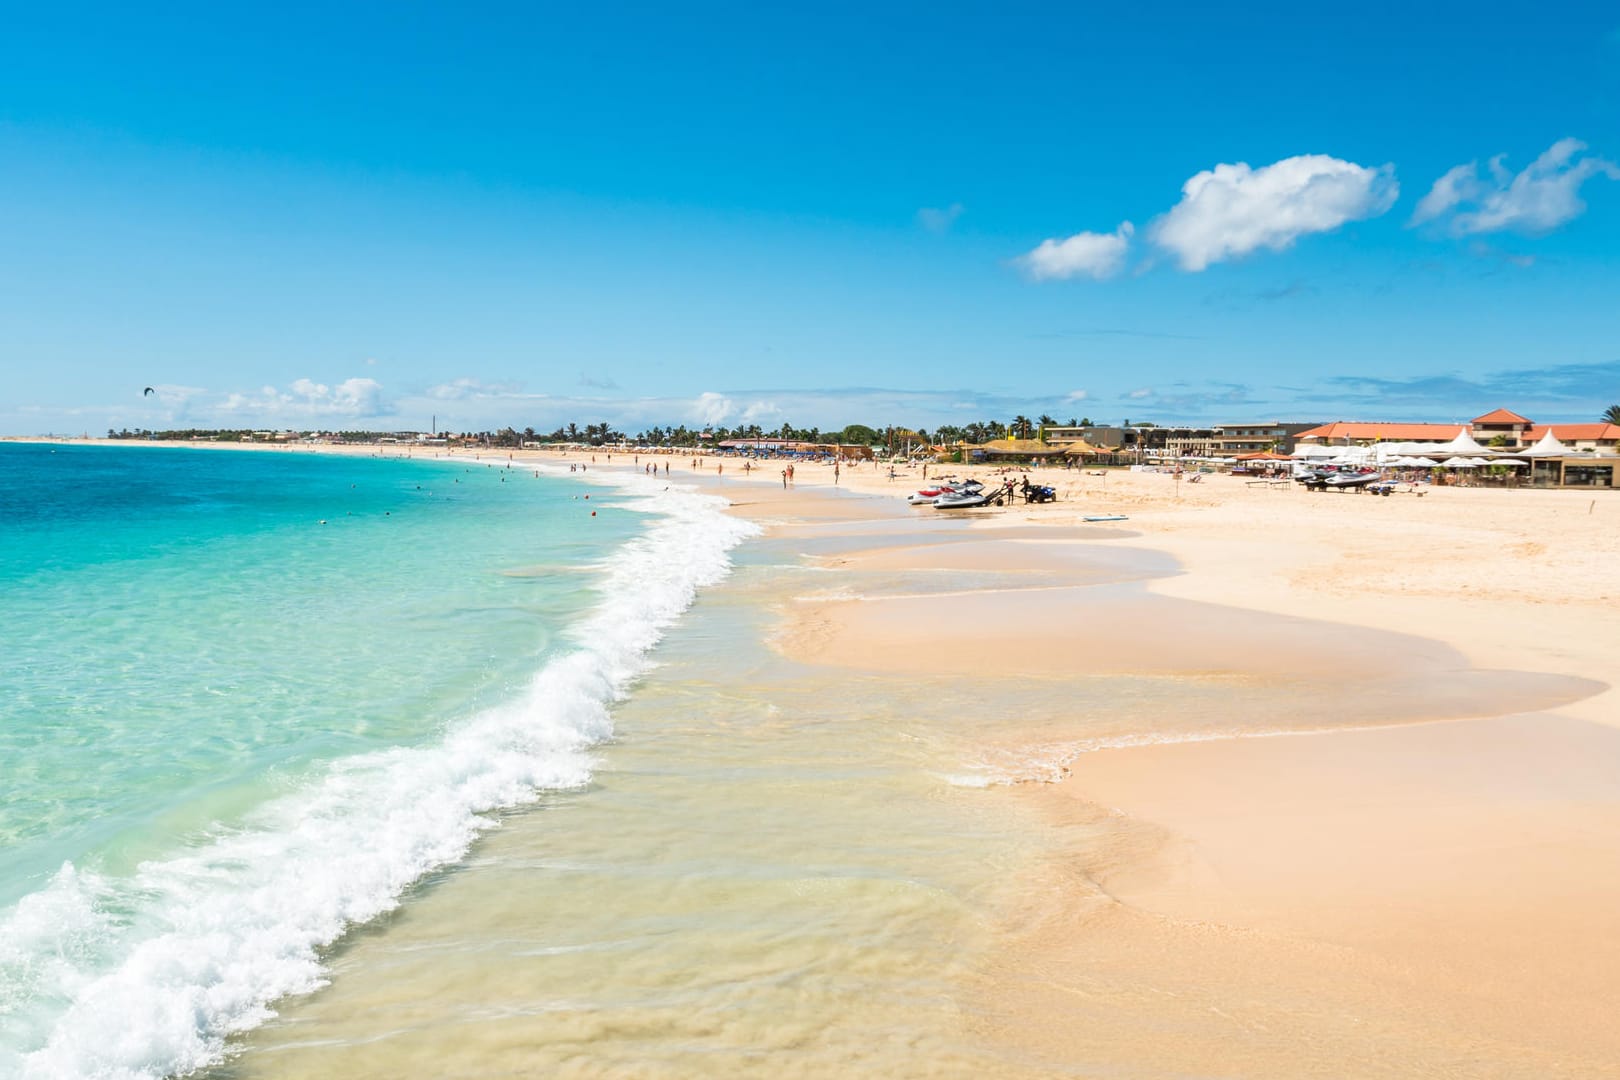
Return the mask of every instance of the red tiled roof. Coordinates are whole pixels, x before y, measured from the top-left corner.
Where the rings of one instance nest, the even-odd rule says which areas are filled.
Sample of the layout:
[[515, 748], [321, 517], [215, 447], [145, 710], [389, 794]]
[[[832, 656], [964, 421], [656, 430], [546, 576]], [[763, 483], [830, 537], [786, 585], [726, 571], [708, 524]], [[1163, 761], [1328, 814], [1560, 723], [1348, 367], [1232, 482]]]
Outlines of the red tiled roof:
[[1529, 419], [1506, 409], [1497, 409], [1497, 410], [1476, 418], [1471, 422], [1475, 424], [1532, 424]]
[[1298, 433], [1296, 440], [1315, 438], [1328, 440], [1349, 439], [1395, 441], [1450, 441], [1467, 425], [1457, 424], [1351, 422], [1340, 421], [1323, 425]]
[[1535, 426], [1522, 436], [1525, 440], [1533, 442], [1540, 439], [1550, 427], [1556, 439], [1563, 442], [1620, 440], [1620, 426], [1604, 423], [1587, 423], [1583, 424], [1556, 424]]

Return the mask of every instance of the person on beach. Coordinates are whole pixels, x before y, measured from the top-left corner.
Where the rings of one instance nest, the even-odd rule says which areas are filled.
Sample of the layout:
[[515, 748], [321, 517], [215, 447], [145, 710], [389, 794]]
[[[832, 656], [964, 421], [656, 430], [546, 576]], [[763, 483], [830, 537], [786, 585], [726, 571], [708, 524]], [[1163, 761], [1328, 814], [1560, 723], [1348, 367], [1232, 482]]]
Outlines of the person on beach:
[[840, 468], [839, 464], [835, 462], [834, 475], [836, 485], [838, 484], [840, 475]]
[[788, 487], [789, 473], [788, 469], [784, 468], [781, 473], [783, 487], [785, 491]]

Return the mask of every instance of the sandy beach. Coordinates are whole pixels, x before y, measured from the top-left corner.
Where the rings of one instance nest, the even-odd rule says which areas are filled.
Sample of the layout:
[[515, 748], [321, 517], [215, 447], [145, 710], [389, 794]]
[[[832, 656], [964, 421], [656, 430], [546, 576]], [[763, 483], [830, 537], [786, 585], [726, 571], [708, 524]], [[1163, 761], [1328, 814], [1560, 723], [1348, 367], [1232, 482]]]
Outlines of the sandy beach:
[[[1046, 677], [1141, 671], [1260, 680], [1286, 675], [1316, 688], [1310, 707], [1234, 738], [1176, 722], [1138, 744], [1069, 746], [1053, 783], [1016, 784], [1016, 796], [1037, 802], [1060, 834], [1109, 835], [1106, 858], [1053, 856], [1047, 880], [1031, 883], [997, 975], [985, 985], [986, 1033], [1065, 1064], [1151, 1075], [1264, 1076], [1595, 1076], [1613, 1074], [1620, 1048], [1609, 1007], [1620, 979], [1620, 737], [1610, 679], [1620, 634], [1611, 553], [1620, 506], [1611, 494], [1438, 488], [1423, 496], [1315, 495], [1216, 475], [1178, 486], [1170, 475], [1113, 473], [1105, 477], [1058, 473], [1059, 503], [978, 513], [999, 565], [1036, 571], [1042, 590], [989, 589], [952, 596], [838, 602], [800, 613], [788, 646], [832, 665], [975, 663], [984, 670]], [[1149, 550], [1172, 558], [1183, 570], [1126, 587], [1066, 583], [1065, 543]], [[965, 570], [985, 564], [985, 546], [938, 547], [918, 560]], [[843, 480], [867, 492], [909, 485], [857, 469]], [[1127, 514], [1110, 532], [1083, 540], [1085, 514]], [[1046, 720], [1022, 738], [1061, 748], [1061, 721]], [[880, 566], [902, 556], [877, 551], [846, 559]]]
[[[985, 805], [1036, 823], [1041, 857], [1018, 865], [991, 918], [989, 958], [965, 979], [964, 1021], [982, 1044], [1052, 1075], [1255, 1077], [1348, 1076], [1601, 1077], [1620, 1069], [1620, 1037], [1610, 1005], [1620, 987], [1620, 713], [1610, 681], [1620, 636], [1613, 548], [1620, 507], [1614, 493], [1437, 488], [1420, 497], [1314, 494], [1211, 474], [1193, 486], [1163, 474], [1039, 472], [1060, 490], [1056, 503], [970, 511], [943, 525], [933, 509], [896, 509], [921, 472], [867, 464], [833, 470], [803, 463], [786, 489], [773, 462], [754, 472], [674, 455], [670, 477], [718, 492], [776, 537], [803, 537], [826, 586], [781, 607], [772, 647], [808, 668], [923, 680], [951, 671], [1019, 690], [1022, 706], [980, 724]], [[1123, 676], [1191, 685], [1206, 707], [1078, 719], [1066, 705], [1084, 680]], [[518, 452], [512, 462], [589, 462], [591, 455]], [[640, 469], [647, 459], [599, 453], [593, 469]], [[898, 514], [915, 515], [916, 529], [894, 531]], [[1084, 516], [1119, 514], [1126, 521], [1087, 524]], [[506, 452], [465, 455], [505, 463]]]

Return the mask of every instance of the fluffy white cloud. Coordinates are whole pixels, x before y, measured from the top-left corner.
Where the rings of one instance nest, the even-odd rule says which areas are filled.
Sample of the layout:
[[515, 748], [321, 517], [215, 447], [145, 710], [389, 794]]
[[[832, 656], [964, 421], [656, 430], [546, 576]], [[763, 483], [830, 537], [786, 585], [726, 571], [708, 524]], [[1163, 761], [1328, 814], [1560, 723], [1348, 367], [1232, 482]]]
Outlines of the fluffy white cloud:
[[353, 418], [386, 415], [391, 411], [383, 399], [381, 383], [369, 378], [350, 378], [333, 387], [303, 377], [293, 382], [286, 390], [266, 385], [256, 394], [231, 393], [219, 406], [221, 413], [269, 418], [304, 419], [324, 417]]
[[1122, 267], [1135, 228], [1130, 221], [1125, 221], [1112, 233], [1081, 232], [1060, 240], [1048, 238], [1033, 250], [1016, 260], [1030, 277], [1036, 281], [1086, 276], [1099, 280], [1114, 276]]
[[703, 425], [710, 426], [721, 424], [735, 411], [735, 406], [731, 399], [721, 394], [713, 392], [702, 392], [693, 404], [691, 412]]
[[1255, 170], [1245, 163], [1221, 164], [1193, 176], [1183, 185], [1181, 201], [1153, 224], [1150, 235], [1155, 244], [1173, 254], [1184, 270], [1200, 271], [1212, 264], [1260, 249], [1283, 250], [1301, 236], [1333, 230], [1347, 222], [1375, 217], [1392, 207], [1400, 191], [1390, 164], [1374, 169], [1325, 155], [1300, 155]]
[[1504, 165], [1505, 155], [1497, 155], [1488, 162], [1489, 178], [1481, 177], [1476, 162], [1454, 167], [1441, 176], [1418, 204], [1410, 224], [1419, 225], [1451, 214], [1448, 229], [1459, 236], [1510, 230], [1530, 234], [1547, 232], [1579, 216], [1587, 208], [1578, 191], [1590, 177], [1601, 175], [1620, 180], [1620, 167], [1605, 159], [1596, 157], [1575, 158], [1587, 145], [1570, 137], [1556, 142], [1520, 173], [1512, 174]]
[[1089, 395], [1087, 391], [1083, 389], [1078, 389], [1067, 394], [1064, 399], [1066, 403], [1074, 403], [1084, 401], [1088, 399]]

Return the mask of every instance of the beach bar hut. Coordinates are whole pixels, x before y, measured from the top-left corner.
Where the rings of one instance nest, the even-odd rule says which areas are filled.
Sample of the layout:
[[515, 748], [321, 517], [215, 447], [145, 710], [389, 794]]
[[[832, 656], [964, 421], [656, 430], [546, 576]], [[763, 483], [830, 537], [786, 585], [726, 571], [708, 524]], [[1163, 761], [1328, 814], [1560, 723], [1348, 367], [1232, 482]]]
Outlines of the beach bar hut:
[[1096, 461], [1102, 458], [1112, 458], [1115, 452], [1109, 448], [1097, 446], [1083, 439], [1080, 439], [1063, 445], [1062, 452], [1064, 456], [1072, 460], [1081, 462]]

